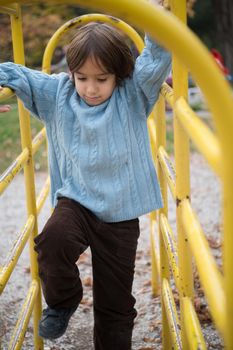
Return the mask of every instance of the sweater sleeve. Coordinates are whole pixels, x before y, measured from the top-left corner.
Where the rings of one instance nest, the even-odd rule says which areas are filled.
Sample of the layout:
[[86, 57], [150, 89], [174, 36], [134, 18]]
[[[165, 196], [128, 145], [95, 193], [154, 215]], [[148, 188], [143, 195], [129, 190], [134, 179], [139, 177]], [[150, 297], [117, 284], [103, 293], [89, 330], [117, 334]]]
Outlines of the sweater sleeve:
[[169, 73], [171, 68], [171, 58], [170, 53], [163, 48], [159, 45], [147, 35], [145, 37], [145, 46], [141, 54], [137, 57], [133, 74], [132, 78], [126, 80], [126, 92], [128, 97], [131, 101], [135, 101], [136, 98], [138, 101], [145, 111], [147, 117], [148, 116], [158, 98], [160, 89], [162, 84], [165, 80]]
[[27, 68], [24, 66], [9, 62], [7, 63], [0, 64], [0, 85], [4, 87], [8, 87], [15, 91], [16, 95], [21, 99], [25, 107], [35, 116], [40, 119], [44, 121], [50, 119], [54, 113], [55, 109], [56, 94], [57, 92], [59, 81], [59, 75], [50, 75], [34, 70]]

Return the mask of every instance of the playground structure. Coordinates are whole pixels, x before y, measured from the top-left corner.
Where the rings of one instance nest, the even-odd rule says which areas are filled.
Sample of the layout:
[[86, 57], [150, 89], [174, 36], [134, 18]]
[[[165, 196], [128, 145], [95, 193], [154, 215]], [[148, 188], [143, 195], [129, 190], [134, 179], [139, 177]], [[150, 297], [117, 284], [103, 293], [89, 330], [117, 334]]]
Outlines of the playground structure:
[[[214, 323], [228, 350], [233, 349], [233, 334], [232, 330], [233, 318], [233, 191], [232, 187], [233, 169], [231, 141], [233, 134], [233, 100], [230, 88], [216, 64], [207, 50], [185, 25], [186, 21], [186, 8], [184, 0], [170, 0], [172, 14], [151, 5], [143, 0], [72, 0], [57, 0], [56, 4], [75, 4], [100, 10], [134, 24], [141, 29], [146, 31], [173, 53], [173, 89], [164, 83], [161, 90], [160, 97], [148, 122], [151, 139], [152, 151], [160, 182], [165, 208], [151, 214], [152, 290], [154, 294], [161, 294], [163, 332], [163, 349], [207, 349], [193, 303], [194, 292], [192, 268], [192, 258], [195, 262]], [[41, 313], [41, 295], [37, 269], [36, 256], [33, 249], [33, 239], [38, 233], [37, 218], [49, 191], [49, 177], [37, 200], [35, 194], [33, 156], [46, 138], [46, 134], [44, 129], [31, 141], [30, 116], [18, 101], [22, 147], [22, 152], [13, 163], [0, 177], [0, 194], [5, 191], [19, 171], [24, 167], [28, 219], [15, 244], [0, 271], [0, 288], [2, 292], [27, 241], [30, 241], [30, 251], [32, 282], [24, 303], [9, 345], [9, 349], [18, 349], [22, 347], [25, 332], [32, 313], [34, 318], [34, 349], [43, 349], [43, 340], [37, 336], [37, 328]], [[191, 139], [197, 148], [220, 179], [223, 189], [223, 273], [221, 273], [212, 255], [203, 231], [190, 203], [189, 156], [189, 143]], [[45, 72], [49, 72], [53, 52], [62, 35], [69, 29], [92, 20], [106, 21], [124, 31], [135, 43], [139, 51], [143, 48], [143, 43], [139, 35], [124, 22], [104, 15], [86, 15], [68, 22], [57, 31], [49, 42], [44, 55], [42, 67]], [[216, 125], [216, 135], [203, 123], [186, 102], [188, 87], [188, 72], [190, 72], [204, 94]], [[21, 11], [21, 4], [27, 1], [17, 2], [0, 0], [0, 12], [8, 13], [11, 17], [14, 58], [16, 63], [24, 64], [24, 58]], [[174, 148], [175, 164], [173, 164], [166, 151], [166, 133], [165, 100], [174, 110]], [[173, 233], [168, 221], [167, 187], [169, 187], [176, 205], [177, 233]], [[169, 280], [172, 272], [179, 294], [180, 311], [178, 316]], [[6, 88], [0, 94], [1, 101], [12, 96], [13, 92]], [[160, 253], [156, 252], [155, 236], [158, 231]]]

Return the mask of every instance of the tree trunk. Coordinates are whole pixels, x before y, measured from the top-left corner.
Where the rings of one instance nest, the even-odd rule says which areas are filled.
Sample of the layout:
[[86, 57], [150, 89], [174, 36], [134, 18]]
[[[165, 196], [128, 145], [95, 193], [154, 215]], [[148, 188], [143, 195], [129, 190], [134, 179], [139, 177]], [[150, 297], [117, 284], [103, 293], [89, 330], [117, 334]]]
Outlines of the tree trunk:
[[231, 75], [233, 75], [233, 0], [212, 0], [212, 4], [214, 9], [216, 18], [217, 34], [219, 45], [220, 50], [224, 58], [225, 65], [229, 70]]

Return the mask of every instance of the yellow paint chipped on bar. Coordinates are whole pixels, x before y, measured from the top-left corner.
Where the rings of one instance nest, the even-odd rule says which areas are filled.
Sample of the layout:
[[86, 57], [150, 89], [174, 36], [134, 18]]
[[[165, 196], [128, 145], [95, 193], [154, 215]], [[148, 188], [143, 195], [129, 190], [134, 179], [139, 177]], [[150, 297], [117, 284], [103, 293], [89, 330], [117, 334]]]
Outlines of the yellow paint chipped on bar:
[[100, 14], [88, 14], [86, 15], [80, 16], [71, 20], [67, 22], [56, 31], [51, 38], [48, 43], [45, 50], [43, 58], [42, 66], [42, 70], [47, 73], [50, 73], [50, 68], [53, 54], [56, 47], [61, 39], [68, 30], [81, 26], [91, 21], [102, 21], [110, 24], [126, 33], [129, 38], [133, 41], [137, 48], [140, 53], [144, 46], [144, 42], [138, 33], [130, 26], [126, 23], [119, 19], [113, 17]]
[[166, 249], [169, 260], [169, 264], [174, 278], [177, 289], [179, 290], [180, 280], [178, 262], [178, 256], [177, 247], [173, 233], [171, 228], [168, 222], [167, 218], [164, 214], [160, 214], [160, 223], [165, 249]]
[[172, 349], [177, 350], [181, 350], [183, 349], [182, 344], [180, 331], [181, 329], [180, 323], [176, 309], [175, 303], [169, 283], [167, 279], [163, 279], [162, 286], [162, 296], [165, 306], [166, 314], [168, 321], [171, 339], [172, 339]]

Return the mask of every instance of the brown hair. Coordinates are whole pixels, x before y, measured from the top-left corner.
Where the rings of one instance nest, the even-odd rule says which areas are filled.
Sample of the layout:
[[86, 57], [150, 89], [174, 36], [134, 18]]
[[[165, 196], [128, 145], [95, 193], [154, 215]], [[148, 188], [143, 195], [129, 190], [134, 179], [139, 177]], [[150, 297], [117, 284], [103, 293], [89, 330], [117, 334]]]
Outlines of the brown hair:
[[68, 47], [66, 55], [67, 63], [72, 75], [83, 65], [88, 57], [93, 57], [99, 65], [105, 68], [108, 73], [117, 75], [116, 76], [117, 85], [121, 83], [123, 79], [131, 76], [134, 68], [134, 60], [133, 55], [129, 47], [126, 43], [124, 37], [120, 32], [109, 25], [104, 23], [91, 22], [79, 28], [75, 36]]

